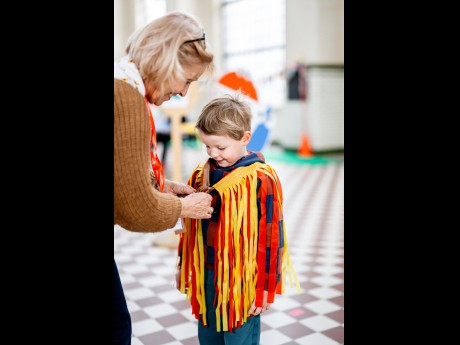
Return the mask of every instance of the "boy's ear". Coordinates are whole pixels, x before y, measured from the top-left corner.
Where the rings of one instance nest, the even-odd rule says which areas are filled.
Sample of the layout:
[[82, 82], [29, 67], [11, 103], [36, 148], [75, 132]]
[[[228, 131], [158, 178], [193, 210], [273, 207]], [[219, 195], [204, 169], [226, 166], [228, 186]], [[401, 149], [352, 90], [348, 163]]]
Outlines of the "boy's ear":
[[243, 143], [244, 145], [248, 145], [251, 139], [252, 135], [253, 134], [249, 131], [245, 131], [243, 135], [243, 139], [242, 137]]

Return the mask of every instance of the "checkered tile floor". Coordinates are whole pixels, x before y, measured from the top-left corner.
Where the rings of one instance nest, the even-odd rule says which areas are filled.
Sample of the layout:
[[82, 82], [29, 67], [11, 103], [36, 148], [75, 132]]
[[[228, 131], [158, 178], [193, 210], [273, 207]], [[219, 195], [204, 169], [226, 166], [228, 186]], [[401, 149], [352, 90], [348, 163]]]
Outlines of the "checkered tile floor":
[[[261, 315], [261, 345], [295, 344], [314, 345], [329, 345], [344, 344], [344, 272], [343, 223], [343, 180], [344, 170], [343, 163], [333, 163], [321, 165], [292, 165], [276, 162], [270, 162], [277, 172], [283, 185], [283, 192], [285, 201], [284, 214], [291, 257], [300, 281], [302, 292], [298, 294], [295, 288], [287, 286], [285, 295], [277, 295], [270, 310]], [[170, 235], [133, 233], [116, 226], [114, 230], [114, 255], [117, 263], [132, 319], [133, 331], [132, 345], [198, 345], [197, 330], [197, 322], [192, 315], [189, 303], [185, 301], [185, 295], [180, 294], [173, 286], [176, 250], [156, 246], [152, 243], [161, 236]], [[197, 164], [191, 160], [185, 168], [191, 171]]]

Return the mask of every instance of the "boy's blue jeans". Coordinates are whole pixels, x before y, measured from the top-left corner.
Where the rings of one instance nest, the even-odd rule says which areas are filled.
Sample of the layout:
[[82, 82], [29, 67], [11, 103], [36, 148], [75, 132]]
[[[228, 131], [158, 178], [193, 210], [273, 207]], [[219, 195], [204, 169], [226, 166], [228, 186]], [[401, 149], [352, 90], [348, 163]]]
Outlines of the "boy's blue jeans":
[[216, 323], [215, 308], [213, 304], [215, 294], [214, 283], [214, 270], [206, 269], [205, 272], [205, 286], [207, 327], [203, 327], [201, 320], [198, 321], [198, 336], [200, 345], [260, 345], [260, 315], [250, 317], [245, 324], [239, 328], [231, 330], [233, 332], [216, 332]]

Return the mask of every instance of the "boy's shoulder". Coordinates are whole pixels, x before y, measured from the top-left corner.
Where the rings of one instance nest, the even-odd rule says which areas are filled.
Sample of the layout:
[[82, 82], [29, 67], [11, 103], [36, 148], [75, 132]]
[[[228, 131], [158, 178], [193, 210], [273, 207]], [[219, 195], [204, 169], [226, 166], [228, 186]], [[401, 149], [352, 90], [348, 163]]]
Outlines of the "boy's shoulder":
[[256, 156], [257, 154], [257, 157], [265, 163], [265, 158], [262, 152], [253, 152]]

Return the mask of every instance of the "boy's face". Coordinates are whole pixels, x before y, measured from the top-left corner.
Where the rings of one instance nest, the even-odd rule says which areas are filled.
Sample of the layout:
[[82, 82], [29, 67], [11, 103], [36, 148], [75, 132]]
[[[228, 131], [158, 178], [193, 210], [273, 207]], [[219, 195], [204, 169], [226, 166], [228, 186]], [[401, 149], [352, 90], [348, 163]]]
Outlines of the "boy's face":
[[251, 136], [251, 132], [247, 131], [244, 134], [242, 139], [238, 140], [233, 139], [227, 136], [217, 135], [207, 135], [200, 130], [198, 130], [200, 138], [205, 145], [206, 146], [207, 154], [217, 162], [220, 167], [229, 167], [236, 163], [239, 159], [248, 154], [246, 147], [250, 140]]

